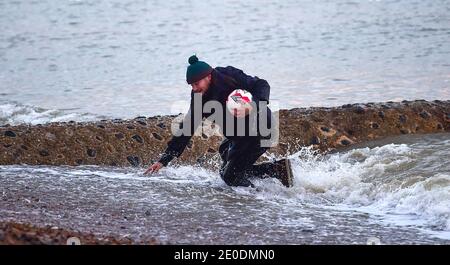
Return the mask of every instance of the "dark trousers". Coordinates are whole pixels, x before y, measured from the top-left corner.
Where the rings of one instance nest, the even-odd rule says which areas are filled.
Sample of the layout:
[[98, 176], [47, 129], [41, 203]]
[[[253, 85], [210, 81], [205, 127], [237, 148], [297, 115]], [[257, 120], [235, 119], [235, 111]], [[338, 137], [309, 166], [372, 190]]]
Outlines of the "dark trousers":
[[260, 143], [260, 139], [250, 138], [242, 138], [238, 140], [225, 139], [221, 144], [219, 148], [219, 152], [222, 158], [223, 162], [222, 166], [220, 170], [220, 175], [227, 185], [232, 186], [244, 186], [246, 187], [254, 185], [247, 179], [251, 177], [263, 178], [268, 177], [266, 173], [271, 168], [271, 163], [264, 163], [257, 165], [253, 165], [261, 155], [269, 149], [268, 147], [261, 147]]

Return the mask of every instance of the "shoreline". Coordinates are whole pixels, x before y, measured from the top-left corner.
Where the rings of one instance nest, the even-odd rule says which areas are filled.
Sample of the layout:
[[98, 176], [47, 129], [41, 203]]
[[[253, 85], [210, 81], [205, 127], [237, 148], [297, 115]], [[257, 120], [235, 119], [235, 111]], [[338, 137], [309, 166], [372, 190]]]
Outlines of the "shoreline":
[[48, 225], [46, 226], [38, 226], [28, 223], [24, 223], [12, 221], [0, 221], [0, 245], [71, 245], [72, 239], [69, 239], [74, 237], [80, 240], [81, 245], [133, 245], [137, 244], [154, 245], [159, 244], [156, 240], [152, 240], [143, 242], [137, 242], [130, 239], [111, 235], [104, 235], [100, 236], [93, 233], [73, 231]]

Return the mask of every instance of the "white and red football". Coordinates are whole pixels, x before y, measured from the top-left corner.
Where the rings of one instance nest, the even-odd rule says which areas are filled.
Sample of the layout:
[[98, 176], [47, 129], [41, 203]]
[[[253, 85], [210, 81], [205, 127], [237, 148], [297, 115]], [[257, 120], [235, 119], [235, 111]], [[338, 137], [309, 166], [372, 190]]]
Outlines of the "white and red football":
[[231, 113], [235, 113], [240, 110], [244, 111], [247, 108], [249, 108], [249, 106], [252, 101], [252, 97], [251, 93], [245, 90], [241, 89], [237, 89], [232, 92], [229, 95], [226, 102], [227, 108]]

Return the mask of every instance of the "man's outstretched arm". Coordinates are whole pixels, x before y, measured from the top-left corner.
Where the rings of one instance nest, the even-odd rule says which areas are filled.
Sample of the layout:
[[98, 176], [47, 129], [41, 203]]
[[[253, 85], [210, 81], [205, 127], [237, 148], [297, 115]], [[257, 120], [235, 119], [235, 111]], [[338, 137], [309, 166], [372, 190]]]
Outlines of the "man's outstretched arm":
[[[163, 153], [158, 161], [153, 164], [146, 170], [144, 174], [155, 173], [159, 171], [162, 167], [167, 166], [168, 163], [176, 157], [178, 157], [182, 154], [190, 140], [193, 135], [198, 127], [201, 123], [201, 120], [194, 120], [194, 111], [193, 101], [191, 97], [191, 102], [189, 111], [185, 116], [182, 122], [179, 130], [182, 130], [176, 135], [172, 136], [171, 140], [168, 142], [167, 147]], [[190, 125], [190, 131], [186, 134], [183, 133], [183, 128], [188, 125]]]

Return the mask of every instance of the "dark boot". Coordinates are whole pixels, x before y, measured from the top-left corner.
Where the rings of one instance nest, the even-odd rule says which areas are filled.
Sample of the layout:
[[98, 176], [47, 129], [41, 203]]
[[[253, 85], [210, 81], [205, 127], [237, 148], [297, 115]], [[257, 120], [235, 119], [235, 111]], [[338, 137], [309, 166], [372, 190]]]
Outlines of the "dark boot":
[[264, 162], [259, 164], [253, 165], [247, 170], [245, 172], [246, 175], [250, 177], [255, 177], [263, 179], [269, 177], [278, 178], [284, 186], [289, 187], [293, 187], [293, 175], [291, 165], [289, 159], [282, 159], [277, 161], [271, 162]]
[[280, 159], [282, 160], [275, 161], [274, 164], [274, 170], [273, 174], [275, 178], [279, 179], [284, 186], [288, 187], [292, 187], [293, 185], [293, 175], [290, 160], [288, 159]]

